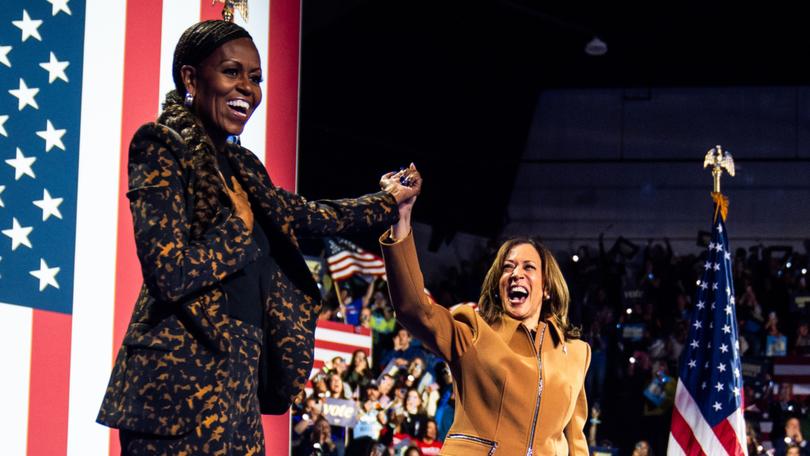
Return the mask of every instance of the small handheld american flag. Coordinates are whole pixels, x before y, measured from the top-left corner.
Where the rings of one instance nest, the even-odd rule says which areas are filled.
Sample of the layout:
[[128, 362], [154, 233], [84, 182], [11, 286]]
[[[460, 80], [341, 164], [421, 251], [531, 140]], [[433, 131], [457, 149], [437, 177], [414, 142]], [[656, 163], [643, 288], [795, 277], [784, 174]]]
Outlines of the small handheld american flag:
[[340, 238], [331, 238], [326, 240], [327, 256], [328, 268], [333, 280], [342, 281], [356, 274], [371, 276], [385, 276], [385, 268], [382, 258], [364, 250], [350, 241]]

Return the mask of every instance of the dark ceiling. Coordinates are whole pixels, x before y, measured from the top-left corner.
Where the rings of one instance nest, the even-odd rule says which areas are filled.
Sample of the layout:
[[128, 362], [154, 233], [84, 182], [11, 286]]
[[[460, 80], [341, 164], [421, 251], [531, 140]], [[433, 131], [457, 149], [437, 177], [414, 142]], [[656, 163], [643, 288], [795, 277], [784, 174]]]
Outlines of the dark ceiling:
[[[737, 2], [733, 7], [650, 3], [635, 6], [604, 2], [597, 4], [552, 4], [515, 0], [461, 2], [437, 0], [430, 1], [303, 0], [302, 52], [299, 161], [299, 191], [311, 198], [358, 195], [375, 189], [380, 174], [415, 161], [427, 181], [414, 217], [433, 226], [435, 243], [459, 231], [491, 236], [500, 233], [516, 170], [521, 157], [539, 91], [550, 88], [763, 85], [806, 85], [809, 36], [805, 17], [795, 8], [746, 8]], [[584, 46], [596, 34], [609, 45], [607, 55], [596, 57], [585, 55]]]

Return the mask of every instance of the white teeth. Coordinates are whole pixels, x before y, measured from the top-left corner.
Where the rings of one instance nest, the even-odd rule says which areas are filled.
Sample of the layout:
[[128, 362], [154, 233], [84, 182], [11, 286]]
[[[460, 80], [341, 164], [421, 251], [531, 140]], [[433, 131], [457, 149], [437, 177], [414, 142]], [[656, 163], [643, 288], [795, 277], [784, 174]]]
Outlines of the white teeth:
[[514, 286], [510, 288], [510, 291], [515, 292], [522, 292], [526, 294], [528, 294], [528, 290], [524, 287], [520, 286]]
[[233, 107], [242, 108], [246, 110], [250, 108], [250, 104], [245, 101], [246, 100], [237, 99], [235, 100], [231, 100], [227, 102], [228, 105]]

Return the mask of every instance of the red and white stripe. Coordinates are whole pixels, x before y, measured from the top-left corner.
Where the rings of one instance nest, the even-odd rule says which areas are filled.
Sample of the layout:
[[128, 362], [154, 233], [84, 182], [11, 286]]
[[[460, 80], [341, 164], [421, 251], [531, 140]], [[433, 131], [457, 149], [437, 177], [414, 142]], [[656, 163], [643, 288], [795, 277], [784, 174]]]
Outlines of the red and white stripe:
[[331, 276], [335, 280], [342, 280], [358, 273], [364, 275], [381, 276], [385, 274], [385, 268], [383, 260], [379, 257], [365, 251], [359, 252], [343, 251], [328, 258], [328, 264]]
[[725, 455], [736, 456], [747, 455], [745, 431], [745, 425], [742, 408], [739, 408], [725, 420], [711, 428], [705, 420], [697, 404], [687, 389], [679, 382], [677, 387], [667, 454], [671, 456], [682, 455], [692, 456], [715, 455]]
[[806, 384], [810, 383], [810, 359], [802, 356], [792, 356], [788, 357], [782, 357], [774, 359], [773, 372], [774, 379], [779, 382], [785, 382], [793, 384]]
[[371, 366], [372, 337], [370, 329], [362, 327], [357, 327], [342, 323], [327, 321], [318, 321], [315, 336], [315, 344], [314, 363], [312, 375], [321, 370], [325, 364], [328, 365], [334, 357], [341, 356], [350, 364], [353, 353], [357, 350], [362, 350], [367, 356]]
[[[4, 398], [0, 416], [0, 455], [68, 455], [86, 456], [120, 454], [116, 432], [95, 423], [115, 355], [123, 337], [141, 281], [140, 267], [136, 259], [128, 203], [125, 197], [127, 147], [132, 134], [142, 123], [154, 120], [165, 92], [172, 86], [171, 63], [173, 49], [182, 31], [198, 20], [220, 18], [221, 4], [212, 6], [211, 0], [87, 0], [82, 94], [79, 173], [73, 314], [65, 315], [0, 303], [0, 343], [4, 348], [4, 374], [0, 379]], [[242, 137], [242, 143], [273, 168], [269, 169], [276, 184], [295, 191], [296, 179], [301, 0], [251, 1], [249, 24], [237, 20], [249, 30], [261, 54], [265, 78], [263, 104], [256, 110]], [[264, 418], [269, 454], [289, 454], [289, 416]]]

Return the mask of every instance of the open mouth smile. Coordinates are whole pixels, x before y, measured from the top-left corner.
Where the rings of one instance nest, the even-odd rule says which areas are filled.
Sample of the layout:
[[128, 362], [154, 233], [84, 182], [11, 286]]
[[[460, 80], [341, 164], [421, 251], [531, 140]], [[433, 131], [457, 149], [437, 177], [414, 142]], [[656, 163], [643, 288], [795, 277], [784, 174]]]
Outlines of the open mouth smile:
[[528, 291], [525, 287], [517, 285], [511, 285], [508, 291], [508, 301], [514, 305], [517, 305], [525, 303], [529, 295]]
[[230, 109], [230, 112], [236, 117], [240, 119], [247, 120], [250, 108], [250, 104], [246, 101], [242, 99], [234, 99], [228, 101], [226, 103]]

